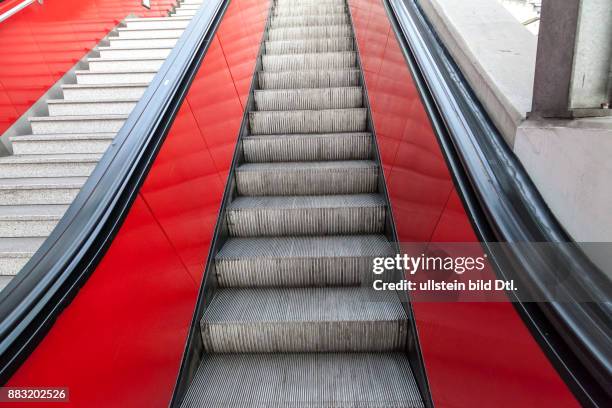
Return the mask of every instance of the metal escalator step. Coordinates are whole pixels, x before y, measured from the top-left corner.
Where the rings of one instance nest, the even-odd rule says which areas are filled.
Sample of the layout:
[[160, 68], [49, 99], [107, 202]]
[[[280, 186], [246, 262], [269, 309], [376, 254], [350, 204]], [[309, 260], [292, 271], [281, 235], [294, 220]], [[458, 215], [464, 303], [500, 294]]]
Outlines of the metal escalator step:
[[[42, 244], [46, 238], [32, 237], [28, 237], [26, 238], [4, 238], [0, 239], [0, 276], [13, 276], [17, 274]], [[9, 279], [3, 279], [7, 284]]]
[[255, 106], [257, 110], [271, 111], [286, 110], [312, 110], [335, 109], [357, 108], [363, 106], [363, 92], [361, 87], [339, 87], [335, 88], [318, 88], [296, 89], [270, 90], [258, 90], [254, 91]]
[[292, 54], [315, 53], [354, 51], [354, 40], [350, 37], [336, 37], [332, 38], [323, 38], [302, 40], [267, 41], [265, 43], [265, 54], [269, 55]]
[[253, 111], [249, 113], [249, 118], [251, 133], [256, 135], [263, 134], [302, 133], [330, 133], [353, 132], [362, 132], [366, 131], [366, 109], [358, 108], [348, 109], [310, 110], [290, 111]]
[[8, 178], [31, 177], [62, 177], [81, 176], [85, 177], [89, 175], [97, 164], [101, 156], [98, 154], [36, 154], [34, 155], [13, 155], [0, 158], [0, 179]]
[[361, 161], [304, 162], [262, 163], [247, 163], [240, 166], [236, 169], [236, 181], [238, 194], [246, 196], [279, 195], [314, 195], [376, 193], [379, 172], [378, 165], [372, 161]]
[[352, 160], [364, 160], [372, 157], [372, 137], [370, 133], [363, 132], [361, 133], [302, 134], [280, 135], [253, 135], [243, 138], [243, 148], [245, 162], [280, 162], [305, 161]]
[[89, 153], [104, 153], [115, 136], [115, 133], [93, 133], [91, 134], [55, 134], [14, 136], [11, 139], [14, 155], [37, 154]]
[[338, 14], [312, 15], [288, 16], [272, 16], [270, 26], [271, 28], [284, 27], [320, 26], [341, 25], [349, 23], [348, 15], [344, 13]]
[[[148, 83], [134, 83], [130, 84], [112, 84], [92, 85], [70, 84], [62, 84], [62, 88], [64, 99], [69, 100], [91, 101], [125, 99], [139, 99], [144, 93], [148, 87]], [[74, 132], [66, 132], [69, 133], [76, 133]]]
[[389, 256], [393, 254], [393, 248], [384, 235], [354, 235], [348, 236], [229, 238], [214, 259], [217, 279], [219, 287], [256, 287], [269, 286], [273, 287], [316, 286], [355, 286], [372, 280], [372, 258], [380, 256]]
[[0, 239], [4, 239], [8, 237], [47, 237], [59, 221], [67, 209], [68, 205], [2, 205], [0, 208], [0, 235]]
[[290, 16], [313, 15], [324, 15], [344, 13], [347, 11], [343, 4], [310, 4], [305, 4], [307, 5], [288, 7], [284, 7], [281, 5], [277, 5], [273, 11], [273, 15], [278, 16]]
[[268, 30], [268, 35], [267, 39], [272, 41], [277, 40], [286, 40], [305, 39], [318, 38], [341, 37], [352, 37], [352, 30], [350, 25], [346, 24], [345, 25], [323, 26], [290, 27], [272, 28]]
[[308, 70], [309, 69], [337, 69], [352, 68], [356, 66], [357, 60], [356, 52], [350, 51], [344, 52], [311, 53], [301, 54], [266, 55], [262, 55], [262, 64], [264, 71]]
[[341, 69], [337, 70], [313, 70], [291, 71], [281, 71], [273, 72], [259, 71], [257, 74], [259, 85], [261, 89], [287, 89], [310, 88], [342, 87], [357, 86], [360, 84], [360, 74], [358, 69]]
[[354, 194], [352, 195], [305, 196], [257, 197], [239, 197], [230, 203], [227, 212], [228, 229], [230, 236], [239, 237], [298, 235], [368, 234], [383, 233], [385, 218], [385, 202], [383, 196], [376, 194]]
[[85, 177], [40, 177], [38, 178], [26, 178], [0, 179], [0, 205], [44, 204], [70, 204], [74, 199], [87, 178]]
[[100, 101], [74, 101], [61, 99], [59, 100], [48, 100], [47, 103], [50, 116], [73, 116], [108, 115], [126, 115], [130, 113], [138, 101], [137, 99], [124, 99]]
[[319, 352], [399, 351], [404, 349], [407, 338], [407, 322], [404, 310], [396, 294], [388, 291], [375, 291], [370, 288], [348, 287], [344, 288], [239, 288], [218, 289], [200, 322], [205, 350], [212, 353]]
[[64, 116], [42, 117], [30, 117], [29, 119], [32, 129], [33, 134], [74, 133], [92, 133], [99, 132], [103, 133], [118, 132], [129, 115], [87, 115], [85, 116]]
[[294, 354], [237, 354], [205, 355], [182, 405], [183, 408], [231, 407], [244, 408], [316, 407], [321, 408], [365, 407], [378, 408], [422, 408], [423, 404], [407, 357], [402, 353], [298, 353]]

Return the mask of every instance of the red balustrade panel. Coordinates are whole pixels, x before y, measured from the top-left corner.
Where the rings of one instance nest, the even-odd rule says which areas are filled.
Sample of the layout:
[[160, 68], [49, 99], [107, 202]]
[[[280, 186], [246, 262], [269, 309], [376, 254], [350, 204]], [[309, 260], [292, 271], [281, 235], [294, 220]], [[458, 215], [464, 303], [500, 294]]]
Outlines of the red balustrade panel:
[[[102, 1], [46, 0], [41, 5], [36, 1], [0, 24], [0, 136], [58, 80], [68, 71], [122, 20], [131, 14], [143, 17], [165, 16], [177, 0], [151, 0], [151, 9], [148, 10], [141, 5], [141, 0], [106, 0]], [[16, 5], [8, 1], [0, 4], [0, 14]]]
[[[381, 0], [349, 0], [358, 45], [386, 182], [398, 235], [401, 242], [478, 242], [458, 195], [429, 121]], [[435, 303], [415, 302], [413, 306], [424, 360], [434, 402], [437, 407], [576, 407], [577, 402], [535, 341], [510, 303]]]
[[[164, 407], [168, 405], [178, 370], [208, 253], [244, 111], [248, 88], [245, 84], [251, 80], [269, 6], [269, 0], [232, 1], [161, 150], [138, 196], [118, 234], [101, 263], [74, 300], [60, 316], [52, 329], [9, 382], [7, 386], [60, 386], [69, 388], [71, 407]], [[29, 406], [20, 402], [17, 407]]]

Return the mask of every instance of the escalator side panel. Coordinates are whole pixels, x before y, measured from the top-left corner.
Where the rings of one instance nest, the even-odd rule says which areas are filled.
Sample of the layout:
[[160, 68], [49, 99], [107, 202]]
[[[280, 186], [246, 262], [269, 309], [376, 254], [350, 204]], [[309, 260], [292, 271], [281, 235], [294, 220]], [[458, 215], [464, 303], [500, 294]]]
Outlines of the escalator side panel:
[[[419, 94], [387, 16], [383, 2], [376, 0], [349, 0], [372, 111], [372, 116], [398, 237], [401, 242], [474, 242], [478, 241], [458, 195]], [[438, 406], [499, 406], [503, 398], [503, 406], [577, 406], [577, 402], [538, 345], [510, 303], [414, 303], [413, 307], [424, 362], [434, 404]]]
[[257, 49], [270, 2], [253, 0], [248, 2], [231, 2], [166, 139], [126, 219], [101, 263], [37, 348], [8, 382], [7, 386], [57, 385], [70, 388], [70, 406], [104, 407], [113, 406], [152, 407], [168, 405], [178, 370], [221, 200], [244, 109], [244, 77], [251, 78], [256, 64]]

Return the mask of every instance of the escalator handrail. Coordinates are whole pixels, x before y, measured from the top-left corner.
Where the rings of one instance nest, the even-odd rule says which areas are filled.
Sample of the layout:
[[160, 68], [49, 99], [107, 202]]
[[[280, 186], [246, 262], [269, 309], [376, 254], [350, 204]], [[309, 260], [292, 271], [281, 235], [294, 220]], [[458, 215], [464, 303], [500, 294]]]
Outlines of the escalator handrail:
[[[445, 146], [457, 157], [467, 185], [475, 197], [476, 205], [466, 205], [476, 230], [488, 251], [492, 254], [497, 271], [506, 278], [518, 279], [533, 298], [547, 300], [537, 304], [550, 325], [569, 347], [586, 370], [599, 384], [604, 394], [612, 389], [612, 348], [610, 338], [612, 315], [610, 300], [612, 284], [603, 271], [596, 267], [571, 239], [551, 212], [521, 164], [490, 120], [460, 72], [429, 25], [420, 8], [414, 0], [387, 0], [387, 7], [396, 22], [396, 33], [407, 46], [410, 57], [418, 68], [426, 92], [431, 96], [431, 108], [435, 109], [447, 138]], [[554, 243], [555, 260], [537, 245], [521, 245], [521, 243]], [[592, 405], [597, 405], [597, 396], [584, 396]], [[512, 244], [505, 245], [502, 252], [499, 245], [487, 244], [494, 241]], [[566, 284], [553, 287], [550, 283], [560, 281]], [[578, 384], [578, 387], [589, 388], [589, 384]]]
[[59, 314], [74, 297], [98, 264], [120, 227], [132, 204], [165, 137], [210, 44], [229, 0], [207, 0], [197, 12], [94, 170], [54, 230], [30, 260], [0, 294], [0, 381], [5, 383], [43, 337]]

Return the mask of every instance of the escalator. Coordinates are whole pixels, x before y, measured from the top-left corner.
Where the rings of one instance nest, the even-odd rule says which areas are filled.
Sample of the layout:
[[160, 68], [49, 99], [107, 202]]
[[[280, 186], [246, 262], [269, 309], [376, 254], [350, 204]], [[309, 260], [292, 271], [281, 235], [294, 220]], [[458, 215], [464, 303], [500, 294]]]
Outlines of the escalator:
[[223, 406], [280, 406], [289, 402], [317, 406], [354, 406], [419, 407], [424, 406], [406, 354], [410, 331], [408, 319], [398, 296], [394, 292], [376, 293], [368, 284], [372, 258], [394, 253], [384, 231], [390, 220], [375, 143], [367, 122], [368, 112], [349, 15], [344, 0], [316, 2], [278, 0], [272, 8], [270, 21], [261, 50], [261, 70], [255, 74], [254, 104], [248, 115], [249, 133], [241, 138], [242, 159], [235, 166], [235, 191], [221, 222], [227, 225], [227, 239], [214, 259], [215, 290], [200, 323], [205, 355], [182, 405], [186, 407]]
[[[130, 105], [104, 105], [122, 111], [115, 137], [99, 137], [111, 145], [80, 190], [53, 231], [23, 258], [31, 258], [0, 295], [0, 379], [12, 385], [34, 380], [46, 365], [45, 355], [60, 358], [58, 336], [77, 333], [76, 342], [101, 316], [99, 299], [113, 306], [114, 295], [144, 315], [147, 322], [125, 330], [138, 314], [122, 319], [120, 307], [111, 318], [119, 340], [99, 348], [96, 371], [108, 374], [110, 400], [99, 392], [75, 394], [75, 401], [101, 406], [125, 405], [116, 389], [133, 394], [132, 406], [164, 405], [169, 395], [171, 407], [245, 406], [427, 407], [453, 400], [453, 393], [472, 393], [453, 384], [466, 384], [480, 367], [470, 359], [462, 361], [464, 371], [433, 372], [426, 363], [437, 356], [420, 345], [421, 328], [457, 336], [467, 343], [465, 356], [488, 355], [472, 345], [472, 335], [489, 327], [446, 327], [435, 319], [418, 322], [407, 292], [373, 291], [372, 259], [397, 254], [399, 241], [381, 151], [367, 89], [353, 3], [345, 0], [272, 0], [249, 91], [241, 92], [238, 68], [230, 63], [234, 49], [218, 39], [233, 36], [231, 24], [221, 29], [229, 1], [185, 0], [159, 25], [122, 28], [109, 47], [101, 47], [102, 58], [160, 60], [154, 68], [135, 63], [114, 65], [109, 72], [80, 73], [81, 81], [98, 80], [105, 89], [119, 76], [137, 81], [140, 93], [127, 98]], [[512, 298], [517, 312], [508, 306], [503, 322], [527, 326], [534, 339], [531, 355], [545, 355], [545, 368], [537, 367], [522, 381], [551, 385], [543, 394], [563, 391], [561, 399], [575, 405], [567, 386], [584, 406], [605, 406], [607, 358], [604, 331], [610, 315], [603, 300], [610, 287], [590, 262], [573, 246], [487, 117], [412, 0], [389, 0], [373, 6], [399, 45], [393, 62], [411, 73], [431, 141], [443, 162], [464, 217], [501, 279], [515, 279], [528, 290], [546, 299], [546, 283], [569, 270], [581, 278], [568, 282], [578, 299], [594, 298], [594, 303], [525, 302]], [[232, 162], [225, 170], [212, 152], [216, 132], [233, 129], [226, 123], [235, 110], [244, 113], [237, 140], [231, 135]], [[491, 242], [569, 242], [552, 256], [531, 251], [501, 250]], [[135, 360], [123, 362], [141, 376], [149, 370], [154, 381], [141, 383], [115, 368], [131, 349]], [[517, 405], [516, 383], [505, 381], [494, 401]], [[55, 341], [36, 348], [63, 312], [63, 331], [55, 331]], [[79, 353], [91, 354], [90, 343], [66, 364], [72, 373], [95, 365], [77, 362]], [[193, 197], [213, 208], [208, 231]], [[225, 94], [213, 86], [221, 71], [233, 82]], [[529, 347], [518, 334], [514, 353]], [[218, 60], [203, 64], [210, 46]], [[242, 98], [233, 112], [227, 96]], [[142, 264], [144, 273], [121, 277]], [[96, 281], [101, 271], [115, 268], [116, 272]], [[431, 388], [428, 376], [445, 379]], [[214, 77], [203, 87], [197, 75]], [[400, 277], [386, 273], [381, 278], [393, 282]], [[162, 272], [146, 270], [157, 261]], [[214, 178], [203, 173], [215, 166]], [[83, 139], [74, 131], [69, 140]], [[236, 10], [247, 5], [233, 1]], [[33, 141], [22, 138], [22, 148]], [[404, 220], [404, 227], [417, 219]]]

